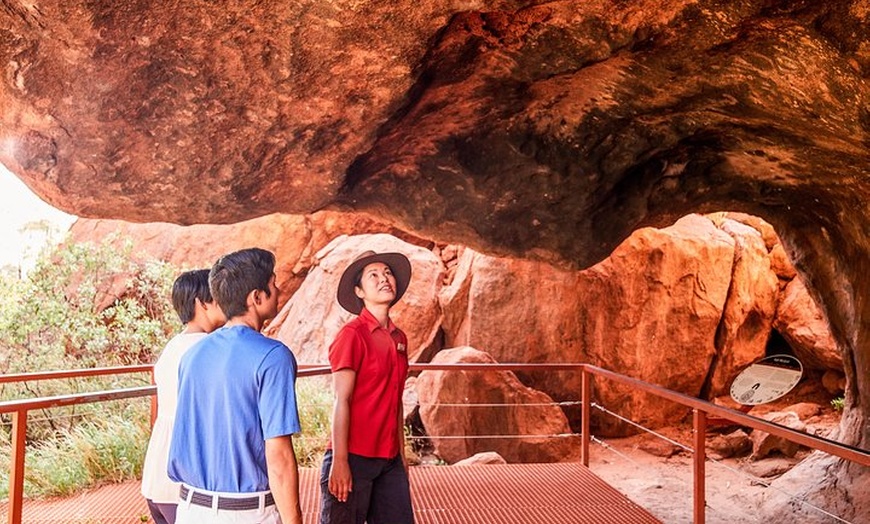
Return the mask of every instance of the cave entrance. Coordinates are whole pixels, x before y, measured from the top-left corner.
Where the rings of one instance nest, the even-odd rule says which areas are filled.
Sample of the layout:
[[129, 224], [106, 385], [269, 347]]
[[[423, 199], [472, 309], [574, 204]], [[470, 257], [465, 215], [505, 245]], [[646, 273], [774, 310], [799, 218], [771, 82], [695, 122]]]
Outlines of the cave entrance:
[[793, 349], [783, 336], [776, 329], [772, 329], [765, 348], [765, 355], [766, 357], [779, 354], [786, 354], [792, 356], [796, 356]]

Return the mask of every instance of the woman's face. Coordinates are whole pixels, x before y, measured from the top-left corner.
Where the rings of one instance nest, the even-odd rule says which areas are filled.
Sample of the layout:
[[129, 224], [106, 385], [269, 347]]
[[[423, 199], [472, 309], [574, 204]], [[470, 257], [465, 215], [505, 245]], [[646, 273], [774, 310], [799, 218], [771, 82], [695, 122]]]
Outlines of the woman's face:
[[355, 286], [355, 294], [367, 305], [380, 305], [385, 304], [389, 306], [396, 297], [396, 280], [389, 266], [381, 262], [374, 262], [365, 266], [362, 271], [359, 285]]

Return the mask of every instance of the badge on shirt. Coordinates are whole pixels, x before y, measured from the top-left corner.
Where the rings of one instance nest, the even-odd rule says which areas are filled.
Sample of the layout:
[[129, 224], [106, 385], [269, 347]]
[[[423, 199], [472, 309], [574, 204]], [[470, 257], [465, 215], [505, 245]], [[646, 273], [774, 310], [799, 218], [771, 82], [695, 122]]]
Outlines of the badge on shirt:
[[407, 349], [404, 343], [398, 343], [397, 346], [397, 351], [402, 353], [406, 352]]

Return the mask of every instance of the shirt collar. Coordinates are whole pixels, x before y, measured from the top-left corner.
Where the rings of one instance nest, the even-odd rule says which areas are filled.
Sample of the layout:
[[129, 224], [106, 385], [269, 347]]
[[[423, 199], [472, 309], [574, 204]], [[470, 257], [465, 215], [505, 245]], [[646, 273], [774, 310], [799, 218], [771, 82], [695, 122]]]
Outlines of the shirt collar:
[[[364, 306], [359, 315], [360, 319], [368, 329], [372, 332], [381, 327], [377, 319], [376, 319]], [[388, 324], [386, 329], [390, 334], [397, 329], [390, 318], [388, 318]]]

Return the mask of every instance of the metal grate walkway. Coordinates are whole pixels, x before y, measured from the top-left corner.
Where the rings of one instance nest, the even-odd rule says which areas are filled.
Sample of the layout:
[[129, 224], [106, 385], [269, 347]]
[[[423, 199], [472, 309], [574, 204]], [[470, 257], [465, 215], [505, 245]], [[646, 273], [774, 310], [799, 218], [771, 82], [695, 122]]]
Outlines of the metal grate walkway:
[[[410, 468], [411, 489], [417, 524], [585, 524], [652, 524], [661, 522], [578, 463], [463, 466], [419, 466]], [[145, 502], [140, 496], [138, 482], [127, 482], [90, 491], [68, 498], [25, 502], [22, 524], [130, 524], [151, 522]], [[301, 472], [301, 502], [305, 524], [317, 524], [319, 498], [318, 470], [304, 467]], [[6, 503], [0, 505], [0, 510], [5, 519]]]

